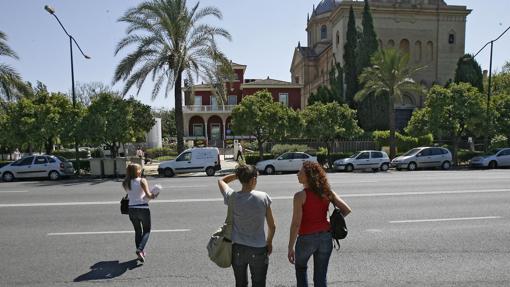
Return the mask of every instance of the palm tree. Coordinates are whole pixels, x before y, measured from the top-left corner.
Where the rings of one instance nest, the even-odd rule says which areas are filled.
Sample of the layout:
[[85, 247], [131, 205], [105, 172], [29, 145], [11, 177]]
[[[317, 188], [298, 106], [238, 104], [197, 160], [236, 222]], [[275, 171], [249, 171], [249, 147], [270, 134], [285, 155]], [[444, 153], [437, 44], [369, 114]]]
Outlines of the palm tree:
[[369, 95], [382, 96], [388, 97], [388, 102], [390, 137], [389, 136], [390, 148], [390, 158], [394, 158], [396, 154], [395, 145], [395, 118], [394, 103], [401, 102], [405, 94], [422, 94], [424, 89], [411, 78], [416, 71], [422, 69], [422, 67], [408, 67], [409, 57], [408, 53], [403, 54], [395, 49], [381, 49], [374, 54], [371, 60], [372, 66], [365, 68], [359, 78], [360, 82], [364, 87], [356, 93], [355, 100], [360, 101]]
[[[18, 96], [25, 91], [26, 87], [21, 78], [14, 68], [6, 64], [0, 63], [0, 99], [5, 98], [6, 100], [10, 100], [14, 97]], [[10, 57], [11, 58], [18, 59], [17, 54], [6, 44], [7, 38], [6, 34], [0, 31], [0, 56]]]
[[189, 85], [200, 77], [206, 77], [207, 73], [214, 70], [217, 57], [219, 53], [216, 44], [216, 37], [222, 37], [230, 40], [231, 36], [226, 30], [199, 22], [209, 15], [219, 19], [223, 18], [221, 13], [216, 7], [207, 7], [199, 9], [199, 2], [189, 10], [186, 4], [186, 0], [150, 0], [128, 10], [118, 21], [128, 23], [127, 36], [118, 43], [115, 54], [126, 47], [132, 45], [137, 45], [136, 50], [125, 57], [117, 66], [114, 77], [114, 82], [125, 81], [125, 86], [122, 92], [125, 96], [134, 84], [139, 92], [145, 80], [149, 75], [155, 83], [152, 92], [153, 99], [158, 95], [163, 85], [165, 98], [171, 89], [174, 88], [177, 135], [177, 148], [179, 152], [184, 149], [183, 140], [182, 90], [183, 74], [185, 77], [185, 82]]

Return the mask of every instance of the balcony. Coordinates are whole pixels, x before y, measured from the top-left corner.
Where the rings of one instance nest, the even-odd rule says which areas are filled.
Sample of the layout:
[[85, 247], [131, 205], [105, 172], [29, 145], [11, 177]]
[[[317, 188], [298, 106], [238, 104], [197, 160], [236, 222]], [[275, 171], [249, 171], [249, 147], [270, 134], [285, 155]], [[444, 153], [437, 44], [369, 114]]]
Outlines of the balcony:
[[222, 113], [220, 112], [230, 113], [232, 110], [236, 105], [185, 105], [187, 106], [183, 106], [183, 113]]

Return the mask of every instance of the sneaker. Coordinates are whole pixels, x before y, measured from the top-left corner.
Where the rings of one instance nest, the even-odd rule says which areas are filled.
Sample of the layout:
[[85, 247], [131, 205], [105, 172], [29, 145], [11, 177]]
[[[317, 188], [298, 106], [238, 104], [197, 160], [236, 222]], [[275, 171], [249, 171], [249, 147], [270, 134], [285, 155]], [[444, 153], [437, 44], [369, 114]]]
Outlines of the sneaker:
[[136, 253], [139, 261], [143, 263], [145, 262], [145, 253], [142, 251], [137, 250]]

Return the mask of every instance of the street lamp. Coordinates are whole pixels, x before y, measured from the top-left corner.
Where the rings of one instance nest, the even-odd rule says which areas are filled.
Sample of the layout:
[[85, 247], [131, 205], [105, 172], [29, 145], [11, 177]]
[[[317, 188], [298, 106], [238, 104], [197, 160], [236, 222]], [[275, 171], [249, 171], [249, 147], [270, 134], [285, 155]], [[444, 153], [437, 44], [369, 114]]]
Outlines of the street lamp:
[[486, 43], [472, 58], [474, 59], [484, 48], [490, 44], [490, 60], [489, 69], [488, 86], [487, 99], [486, 122], [486, 126], [484, 138], [484, 147], [485, 151], [487, 151], [489, 142], [488, 141], [490, 129], [490, 100], [492, 91], [491, 90], [492, 70], [493, 48], [493, 43], [500, 39], [509, 29], [510, 31], [510, 25], [506, 30], [501, 33], [497, 38]]
[[[77, 108], [76, 107], [76, 98], [75, 91], [74, 76], [73, 53], [73, 42], [74, 42], [85, 59], [90, 59], [90, 57], [83, 52], [83, 51], [73, 36], [69, 34], [57, 16], [56, 17], [55, 10], [51, 7], [45, 4], [44, 8], [47, 12], [54, 16], [66, 34], [69, 38], [70, 54], [71, 69], [72, 87], [72, 97], [73, 109]], [[76, 139], [76, 134], [75, 137], [75, 150], [76, 166], [79, 175], [80, 167], [79, 156], [78, 143]]]

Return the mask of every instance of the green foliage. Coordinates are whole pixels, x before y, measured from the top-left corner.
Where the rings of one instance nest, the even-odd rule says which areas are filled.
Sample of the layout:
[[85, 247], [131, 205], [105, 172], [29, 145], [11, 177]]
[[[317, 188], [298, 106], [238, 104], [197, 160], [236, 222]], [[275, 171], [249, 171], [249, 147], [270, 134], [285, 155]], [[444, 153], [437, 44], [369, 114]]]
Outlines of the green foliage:
[[145, 157], [150, 158], [156, 158], [164, 156], [174, 156], [174, 157], [178, 154], [176, 151], [169, 148], [150, 148], [145, 151]]
[[[73, 150], [56, 150], [51, 153], [52, 154], [56, 156], [60, 156], [63, 157], [67, 159], [74, 159], [75, 157], [75, 151]], [[89, 152], [85, 150], [79, 150], [79, 152], [78, 153], [80, 158], [88, 158], [89, 156]]]
[[474, 87], [475, 87], [481, 92], [483, 92], [483, 76], [482, 71], [480, 66], [471, 54], [466, 54], [459, 58], [457, 65], [457, 69], [456, 67], [454, 82], [459, 83], [463, 82], [466, 83], [470, 83]]
[[264, 153], [261, 158], [259, 154], [244, 154], [245, 162], [245, 163], [250, 165], [254, 165], [259, 161], [263, 160], [274, 159], [275, 157], [275, 156], [269, 153]]
[[499, 134], [498, 134], [491, 139], [490, 145], [490, 149], [501, 148], [509, 147], [508, 146], [508, 140], [507, 136]]
[[262, 91], [258, 91], [254, 94], [243, 98], [242, 102], [233, 109], [232, 114], [232, 128], [238, 134], [252, 135], [256, 137], [258, 145], [259, 154], [261, 158], [263, 154], [262, 145], [269, 140], [276, 141], [297, 134], [300, 130], [302, 123], [299, 114], [290, 108], [284, 106], [277, 102], [274, 102], [272, 96], [266, 89]]
[[177, 134], [175, 116], [175, 109], [170, 109], [172, 110], [163, 110], [158, 112], [154, 112], [154, 116], [157, 117], [161, 118], [162, 129], [162, 133], [163, 137], [175, 137]]
[[496, 79], [495, 83], [498, 83], [498, 86], [495, 86], [497, 94], [492, 98], [492, 108], [493, 112], [491, 112], [492, 128], [491, 132], [498, 134], [505, 135], [508, 140], [507, 144], [510, 145], [510, 73], [498, 75], [494, 78]]
[[344, 53], [343, 58], [344, 60], [345, 78], [346, 89], [345, 94], [345, 101], [351, 108], [355, 108], [354, 96], [358, 90], [358, 78], [357, 62], [356, 60], [358, 56], [357, 53], [358, 38], [355, 21], [355, 17], [352, 6], [350, 8], [347, 28], [346, 41], [344, 47]]
[[[423, 146], [431, 146], [433, 142], [433, 138], [432, 134], [428, 134], [418, 137], [409, 136], [403, 135], [397, 132], [396, 133], [396, 146], [399, 153], [405, 152], [413, 148]], [[379, 146], [388, 146], [389, 142], [390, 130], [385, 130], [383, 131], [373, 131], [373, 137], [374, 141], [376, 141]]]
[[364, 68], [371, 66], [371, 59], [373, 55], [377, 52], [378, 48], [377, 36], [374, 29], [373, 20], [369, 5], [368, 0], [365, 0], [363, 12], [362, 17], [362, 24], [363, 30], [360, 41], [358, 45], [359, 49], [357, 69], [360, 72], [362, 72]]
[[472, 151], [464, 149], [461, 149], [457, 151], [457, 156], [459, 163], [468, 163], [468, 161], [472, 158], [476, 156], [479, 156], [483, 154], [483, 152], [479, 151]]
[[287, 152], [305, 152], [309, 149], [307, 145], [289, 144], [275, 144], [271, 149], [271, 154], [275, 155], [279, 155], [284, 153]]
[[343, 70], [339, 63], [332, 63], [332, 67], [329, 73], [329, 86], [321, 85], [318, 89], [316, 93], [312, 93], [308, 101], [308, 105], [312, 105], [317, 102], [324, 103], [334, 102], [343, 103]]
[[[28, 88], [26, 84], [22, 81], [21, 77], [16, 70], [12, 67], [4, 63], [0, 62], [0, 101], [4, 100], [11, 101], [9, 100], [22, 98], [24, 94], [28, 92]], [[7, 41], [7, 36], [4, 32], [0, 31], [0, 57], [6, 57], [17, 60], [18, 58], [17, 54], [8, 46]]]

